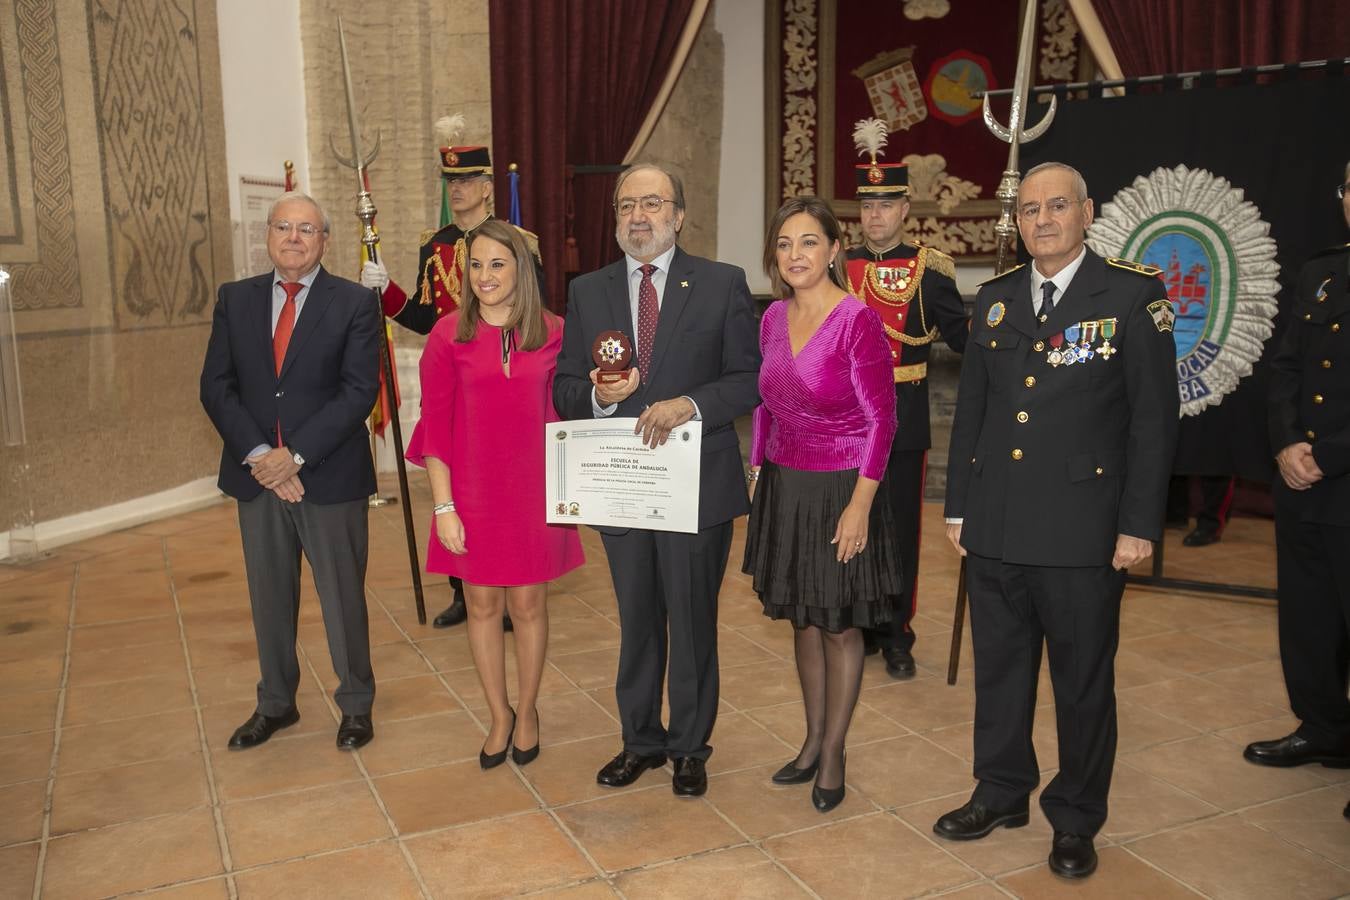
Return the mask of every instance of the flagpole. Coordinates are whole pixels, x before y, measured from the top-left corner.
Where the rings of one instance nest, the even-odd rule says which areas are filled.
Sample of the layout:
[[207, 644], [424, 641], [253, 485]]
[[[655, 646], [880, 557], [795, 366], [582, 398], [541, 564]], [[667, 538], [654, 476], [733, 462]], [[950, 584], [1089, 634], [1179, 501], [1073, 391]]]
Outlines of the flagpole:
[[[394, 443], [399, 488], [418, 625], [426, 625], [426, 610], [408, 484], [400, 420], [394, 386], [396, 374], [379, 291], [372, 289], [371, 294], [379, 315], [381, 333], [379, 347]], [[352, 156], [349, 161], [335, 152], [340, 162], [355, 169], [358, 186], [356, 216], [362, 224], [361, 240], [370, 262], [378, 262], [378, 239], [373, 223], [377, 210], [367, 187], [366, 168], [377, 156], [379, 149], [379, 136], [369, 157], [363, 156], [342, 19], [338, 15], [337, 24], [348, 112]]]

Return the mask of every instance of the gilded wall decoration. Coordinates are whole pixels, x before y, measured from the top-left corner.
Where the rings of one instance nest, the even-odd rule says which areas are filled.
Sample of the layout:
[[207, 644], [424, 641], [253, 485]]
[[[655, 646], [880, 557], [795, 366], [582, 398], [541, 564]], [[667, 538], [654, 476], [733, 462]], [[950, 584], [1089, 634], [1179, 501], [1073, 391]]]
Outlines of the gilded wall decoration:
[[814, 192], [815, 186], [815, 129], [817, 114], [817, 58], [816, 43], [818, 23], [815, 0], [786, 0], [783, 10], [782, 69], [771, 71], [770, 78], [777, 79], [781, 70], [783, 100], [781, 148], [782, 171], [782, 191], [769, 193], [775, 208], [783, 198]]
[[1042, 37], [1040, 45], [1039, 77], [1040, 81], [1071, 81], [1075, 79], [1078, 67], [1079, 28], [1066, 0], [1044, 0], [1041, 12], [1042, 22]]

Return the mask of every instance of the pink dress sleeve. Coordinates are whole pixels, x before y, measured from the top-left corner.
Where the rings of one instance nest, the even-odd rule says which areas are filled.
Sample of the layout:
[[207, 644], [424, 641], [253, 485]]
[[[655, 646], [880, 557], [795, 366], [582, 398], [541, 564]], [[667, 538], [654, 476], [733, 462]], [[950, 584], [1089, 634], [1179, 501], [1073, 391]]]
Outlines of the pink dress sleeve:
[[894, 381], [890, 349], [881, 319], [874, 310], [867, 308], [854, 317], [851, 338], [853, 350], [850, 377], [863, 414], [868, 423], [868, 434], [859, 470], [861, 476], [879, 481], [884, 474], [891, 447], [897, 428]]
[[457, 315], [452, 314], [441, 319], [432, 330], [420, 361], [421, 415], [407, 446], [405, 458], [414, 465], [425, 467], [426, 457], [434, 457], [449, 466], [451, 457], [451, 440], [457, 377], [452, 344], [457, 326]]
[[561, 349], [563, 324], [561, 318], [554, 316], [548, 316], [549, 335], [543, 350], [548, 356], [548, 372], [545, 388], [545, 422], [550, 423], [560, 421], [560, 417], [556, 410], [553, 399], [553, 388], [557, 366], [557, 357]]
[[[752, 439], [749, 461], [750, 467], [760, 467], [764, 463], [769, 438], [773, 423], [773, 417], [767, 405], [762, 401], [752, 412]], [[765, 356], [767, 343], [766, 334], [770, 327], [770, 323], [782, 301], [776, 301], [762, 315], [760, 325], [760, 339], [761, 359]]]

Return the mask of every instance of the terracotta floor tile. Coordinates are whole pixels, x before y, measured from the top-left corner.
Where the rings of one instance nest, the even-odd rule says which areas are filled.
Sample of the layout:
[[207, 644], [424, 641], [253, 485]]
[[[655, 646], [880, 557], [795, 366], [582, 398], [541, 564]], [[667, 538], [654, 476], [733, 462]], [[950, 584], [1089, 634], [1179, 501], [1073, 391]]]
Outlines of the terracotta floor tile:
[[1139, 836], [1187, 822], [1212, 816], [1222, 812], [1219, 808], [1138, 770], [1127, 763], [1118, 761], [1114, 769], [1109, 796], [1109, 816], [1101, 833], [1117, 844]]
[[39, 780], [21, 783], [0, 788], [0, 809], [6, 811], [0, 817], [0, 846], [38, 839], [42, 834], [43, 809], [46, 797], [47, 782]]
[[[802, 703], [798, 701], [777, 706], [759, 708], [743, 714], [758, 722], [777, 736], [793, 751], [799, 749], [805, 738], [805, 722]], [[848, 732], [848, 746], [854, 746], [907, 734], [908, 730], [873, 709], [865, 703], [860, 702], [854, 713]]]
[[596, 878], [584, 882], [561, 888], [552, 888], [547, 891], [547, 896], [552, 900], [612, 900], [619, 895], [610, 887], [608, 882], [600, 878]]
[[[487, 706], [476, 670], [472, 669], [463, 669], [452, 672], [443, 673], [445, 679], [463, 704], [469, 709], [482, 710]], [[539, 691], [540, 698], [575, 692], [576, 688], [555, 668], [546, 664], [542, 675]], [[509, 702], [514, 705], [518, 696], [518, 677], [516, 672], [514, 652], [508, 648], [506, 659], [506, 676]]]
[[864, 690], [860, 698], [863, 703], [913, 731], [920, 732], [974, 720], [974, 701], [973, 678], [952, 687], [934, 678], [914, 683], [891, 683], [881, 687]]
[[653, 900], [675, 897], [764, 897], [785, 898], [810, 896], [764, 853], [752, 847], [741, 847], [699, 855], [661, 866], [624, 873], [615, 879], [616, 887], [630, 900], [649, 898]]
[[1117, 710], [1118, 728], [1118, 755], [1152, 746], [1196, 736], [1200, 733], [1197, 729], [1180, 720], [1150, 709], [1118, 698]]
[[522, 784], [509, 764], [484, 772], [476, 759], [383, 777], [376, 780], [376, 786], [400, 833], [407, 834], [524, 812], [539, 806], [532, 793]]
[[[1190, 674], [1200, 674], [1259, 661], [1262, 657], [1229, 644], [1220, 643], [1191, 631], [1176, 631], [1122, 642], [1122, 645], [1148, 658]], [[1207, 629], [1205, 635], [1214, 633]]]
[[86, 588], [82, 588], [76, 602], [75, 621], [76, 626], [127, 621], [174, 614], [173, 602], [166, 586], [158, 591], [152, 590], [124, 592], [99, 596], [95, 600]]
[[1214, 736], [1203, 736], [1151, 748], [1120, 757], [1131, 766], [1164, 781], [1224, 810], [1234, 810], [1296, 792], [1315, 788], [1324, 783], [1308, 772], [1300, 769], [1281, 769], [1254, 766], [1243, 759], [1240, 752], [1226, 742]]
[[401, 719], [457, 711], [463, 709], [435, 674], [427, 674], [400, 678], [379, 678], [377, 685], [377, 696], [375, 712], [381, 722], [391, 722]]
[[133, 621], [94, 625], [84, 625], [74, 628], [71, 640], [72, 653], [81, 657], [88, 651], [112, 649], [122, 650], [131, 647], [177, 641], [180, 637], [178, 620], [174, 615], [160, 615]]
[[[194, 675], [199, 703], [204, 707], [222, 703], [229, 703], [244, 700], [256, 701], [257, 687], [260, 677], [259, 665], [256, 659], [249, 660], [228, 665], [194, 669]], [[316, 686], [302, 667], [300, 690]]]
[[200, 747], [193, 710], [180, 710], [131, 719], [63, 729], [57, 769], [58, 776], [76, 772], [170, 758], [196, 753]]
[[[846, 783], [882, 807], [898, 806], [973, 789], [973, 781], [969, 764], [955, 755], [948, 753], [921, 737], [906, 736], [852, 748], [848, 753]], [[922, 777], [897, 777], [897, 773], [922, 773]]]
[[550, 663], [581, 690], [590, 690], [602, 687], [613, 687], [617, 678], [617, 668], [619, 652], [617, 648], [604, 649], [561, 655], [550, 654]]
[[735, 630], [720, 632], [718, 642], [719, 664], [723, 670], [737, 666], [781, 660], [778, 655]]
[[36, 731], [49, 730], [54, 727], [56, 710], [60, 691], [33, 691], [9, 694], [0, 694], [0, 735], [17, 734]]
[[[431, 662], [434, 669], [443, 672], [471, 668], [474, 664], [471, 651], [463, 627], [443, 632], [436, 632], [429, 636], [417, 640], [417, 646]], [[554, 657], [550, 652], [549, 657]]]
[[52, 656], [35, 659], [23, 659], [0, 662], [0, 695], [26, 692], [55, 690], [60, 687], [64, 663], [63, 656]]
[[619, 628], [608, 619], [600, 615], [591, 614], [583, 617], [550, 621], [549, 636], [549, 651], [560, 655], [579, 650], [588, 650], [619, 646]]
[[477, 757], [486, 734], [465, 711], [389, 722], [379, 719], [377, 706], [374, 740], [360, 751], [361, 759], [372, 776], [425, 767]]
[[242, 868], [360, 844], [390, 836], [388, 825], [364, 782], [353, 782], [228, 804], [223, 807], [223, 817], [235, 868]]
[[839, 820], [874, 811], [874, 806], [857, 791], [847, 791], [843, 803], [825, 816], [815, 809], [811, 800], [812, 784], [782, 786], [771, 784], [770, 777], [780, 765], [767, 765], [724, 775], [712, 775], [707, 799], [740, 829], [754, 840], [814, 827], [826, 822]]
[[1279, 709], [1287, 708], [1289, 702], [1282, 669], [1277, 658], [1205, 674], [1204, 679], [1225, 689], [1244, 693], [1254, 701]]
[[257, 645], [253, 630], [249, 628], [226, 631], [214, 631], [203, 636], [198, 630], [189, 631], [188, 646], [193, 668], [198, 669], [255, 661], [257, 657]]
[[623, 789], [608, 788], [596, 784], [596, 774], [621, 748], [621, 743], [616, 737], [605, 736], [559, 745], [545, 745], [539, 757], [521, 771], [549, 805], [553, 806], [659, 786], [666, 796], [670, 796], [670, 768], [644, 773], [634, 785]]
[[61, 658], [65, 652], [68, 634], [65, 619], [61, 618], [59, 612], [52, 612], [49, 618], [39, 619], [33, 616], [7, 615], [0, 611], [0, 661], [25, 660], [47, 658]]
[[55, 835], [173, 813], [181, 813], [211, 803], [201, 756], [195, 754], [166, 760], [62, 775], [56, 779], [53, 795], [51, 833]]
[[773, 763], [775, 769], [794, 756], [798, 747], [790, 747], [747, 713], [724, 713], [719, 715], [711, 740], [715, 752], [708, 765], [709, 774], [725, 772]]
[[556, 814], [576, 839], [606, 871], [613, 872], [739, 843], [743, 840], [708, 804], [697, 799], [675, 797], [667, 791], [654, 790], [625, 793], [559, 809]]
[[180, 670], [134, 680], [73, 686], [68, 689], [63, 719], [63, 726], [76, 726], [172, 711], [192, 707], [193, 703], [185, 668]]
[[1241, 692], [1224, 688], [1202, 678], [1184, 677], [1117, 691], [1119, 698], [1205, 730], [1218, 730], [1248, 722], [1271, 718], [1281, 713], [1282, 709], [1256, 702]]
[[[434, 897], [485, 898], [539, 891], [589, 878], [597, 874], [562, 831], [545, 814], [529, 814], [498, 820], [488, 821], [406, 840], [406, 844], [424, 880]], [[513, 853], [503, 852], [503, 848], [528, 848], [528, 852]]]
[[50, 772], [54, 735], [54, 731], [47, 731], [0, 737], [0, 784], [9, 784], [38, 779], [46, 779]]
[[767, 706], [774, 706], [800, 699], [801, 695], [795, 669], [791, 662], [776, 659], [762, 663], [749, 665], [722, 671], [720, 677], [720, 698], [737, 710], [749, 710]]
[[[43, 890], [45, 895], [67, 898], [89, 898], [171, 884], [214, 874], [222, 870], [213, 816], [208, 808], [75, 834], [50, 841], [44, 869]], [[109, 860], [134, 860], [136, 865], [109, 865]]]
[[311, 858], [282, 863], [236, 875], [239, 897], [266, 900], [279, 897], [365, 900], [378, 897], [399, 900], [421, 897], [420, 887], [397, 845], [391, 841]]
[[[275, 734], [271, 741], [284, 741], [302, 735], [323, 733], [335, 740], [338, 721], [331, 714], [322, 695], [312, 689], [308, 691], [303, 690], [297, 696], [296, 705], [301, 714], [300, 722]], [[256, 698], [227, 703], [223, 703], [203, 708], [201, 712], [207, 735], [208, 746], [213, 750], [224, 750], [235, 729], [246, 721], [256, 709]]]
[[1126, 690], [1179, 678], [1184, 674], [1179, 669], [1166, 665], [1127, 646], [1122, 646], [1117, 653], [1115, 663], [1116, 687], [1118, 694]]
[[890, 866], [876, 866], [877, 859], [903, 860], [904, 893], [911, 896], [951, 888], [980, 878], [975, 871], [950, 856], [889, 814], [878, 813], [764, 842], [764, 849], [824, 898], [848, 897], [871, 898], [893, 894], [898, 873]]
[[1093, 877], [1081, 882], [1074, 882], [1055, 875], [1043, 864], [998, 878], [998, 884], [1019, 897], [1052, 900], [1056, 898], [1100, 898], [1104, 900], [1126, 900], [1130, 898], [1147, 897], [1151, 900], [1180, 900], [1202, 896], [1166, 874], [1158, 871], [1124, 849], [1116, 847], [1098, 847], [1099, 869]]
[[1344, 809], [1348, 798], [1345, 790], [1340, 787], [1327, 787], [1246, 810], [1239, 815], [1241, 819], [1316, 853], [1339, 865], [1350, 869], [1350, 840], [1347, 835], [1350, 825], [1340, 813]]
[[148, 896], [153, 897], [157, 900], [228, 900], [230, 894], [225, 877], [185, 883], [162, 889], [151, 891], [141, 896]]
[[1340, 896], [1350, 891], [1350, 872], [1235, 817], [1227, 817], [1140, 839], [1130, 844], [1128, 849], [1150, 863], [1210, 896], [1229, 898], [1313, 897]]
[[1030, 823], [1017, 829], [999, 828], [983, 839], [971, 841], [948, 841], [933, 836], [932, 827], [939, 817], [963, 805], [969, 799], [969, 790], [959, 794], [902, 807], [895, 810], [894, 814], [909, 824], [922, 836], [986, 877], [991, 877], [1045, 862], [1051, 845], [1053, 831], [1040, 812], [1036, 794], [1030, 800]]
[[[361, 776], [352, 754], [337, 750], [333, 733], [324, 732], [319, 734], [297, 735], [289, 739], [273, 738], [261, 746], [241, 751], [232, 751], [221, 745], [211, 746], [212, 767], [221, 802], [231, 802], [312, 787], [359, 780]], [[289, 735], [290, 729], [279, 733]]]
[[33, 896], [34, 883], [40, 849], [40, 844], [36, 842], [0, 848], [0, 900], [30, 900]]
[[77, 687], [141, 678], [180, 674], [186, 670], [186, 662], [180, 641], [176, 640], [137, 647], [134, 653], [118, 648], [83, 651], [79, 654], [72, 654], [68, 686]]

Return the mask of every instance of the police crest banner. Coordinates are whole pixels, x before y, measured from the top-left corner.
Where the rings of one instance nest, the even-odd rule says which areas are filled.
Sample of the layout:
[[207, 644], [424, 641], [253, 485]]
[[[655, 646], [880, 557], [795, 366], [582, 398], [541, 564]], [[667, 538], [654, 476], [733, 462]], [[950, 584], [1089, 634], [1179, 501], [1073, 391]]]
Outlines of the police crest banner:
[[1088, 242], [1099, 252], [1141, 261], [1162, 269], [1175, 314], [1178, 386], [1185, 415], [1175, 471], [1194, 474], [1238, 474], [1252, 479], [1269, 477], [1272, 457], [1265, 432], [1266, 360], [1279, 336], [1279, 318], [1303, 261], [1322, 248], [1344, 240], [1345, 223], [1333, 190], [1342, 179], [1350, 146], [1350, 81], [1337, 72], [1288, 78], [1269, 84], [1213, 85], [1062, 103], [1051, 129], [1023, 150], [1023, 171], [1042, 161], [1064, 160], [1082, 171], [1097, 207]]

